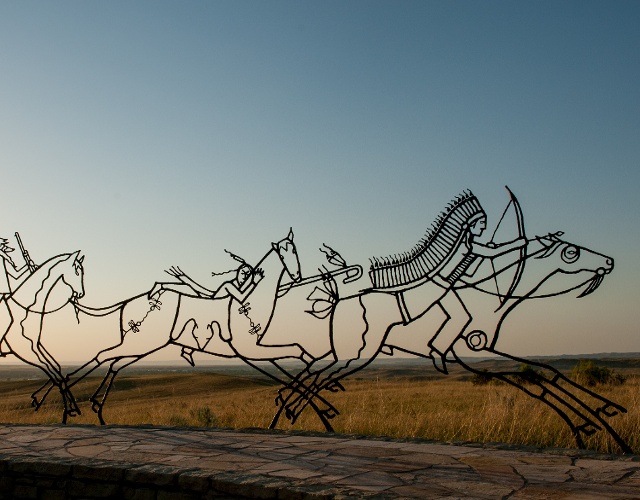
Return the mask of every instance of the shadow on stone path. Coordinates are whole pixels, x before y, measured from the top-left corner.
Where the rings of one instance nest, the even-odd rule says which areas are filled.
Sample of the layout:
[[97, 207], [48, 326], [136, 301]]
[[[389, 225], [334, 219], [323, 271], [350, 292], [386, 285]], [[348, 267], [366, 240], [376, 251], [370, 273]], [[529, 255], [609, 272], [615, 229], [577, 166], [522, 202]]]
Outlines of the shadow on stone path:
[[0, 498], [128, 498], [140, 500], [215, 498], [342, 498], [346, 497], [446, 499], [461, 498], [495, 499], [640, 499], [640, 456], [599, 455], [578, 450], [550, 450], [516, 449], [507, 446], [442, 444], [429, 442], [355, 438], [349, 436], [218, 429], [153, 427], [32, 425], [0, 425]]

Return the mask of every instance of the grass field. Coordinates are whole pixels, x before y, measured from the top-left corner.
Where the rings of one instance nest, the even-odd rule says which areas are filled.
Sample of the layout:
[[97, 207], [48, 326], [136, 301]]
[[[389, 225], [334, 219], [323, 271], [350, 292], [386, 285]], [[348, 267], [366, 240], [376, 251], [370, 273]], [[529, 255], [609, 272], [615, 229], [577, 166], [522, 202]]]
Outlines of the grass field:
[[[344, 380], [345, 392], [329, 393], [327, 397], [341, 412], [332, 422], [336, 432], [407, 438], [422, 438], [445, 441], [497, 442], [548, 447], [575, 447], [575, 442], [567, 425], [546, 405], [507, 385], [501, 384], [474, 385], [459, 371], [448, 377], [423, 376], [424, 370], [412, 371], [381, 367], [362, 371], [366, 378]], [[105, 419], [109, 424], [232, 427], [230, 428], [268, 427], [276, 410], [274, 400], [278, 386], [267, 380], [250, 376], [201, 371], [194, 372], [123, 374], [117, 378], [104, 412]], [[0, 380], [0, 423], [56, 423], [61, 420], [60, 398], [53, 395], [37, 413], [31, 408], [30, 395], [44, 380]], [[599, 385], [592, 389], [628, 409], [627, 413], [610, 418], [609, 423], [636, 452], [640, 452], [640, 374], [633, 363], [622, 371], [628, 379], [623, 385]], [[97, 423], [97, 418], [86, 401], [98, 384], [99, 378], [90, 378], [73, 389], [83, 414], [69, 421], [73, 423]], [[319, 431], [324, 429], [316, 415], [308, 408], [293, 427], [283, 416], [277, 428]], [[605, 452], [619, 452], [618, 448], [605, 432], [599, 432], [585, 440], [589, 449]]]

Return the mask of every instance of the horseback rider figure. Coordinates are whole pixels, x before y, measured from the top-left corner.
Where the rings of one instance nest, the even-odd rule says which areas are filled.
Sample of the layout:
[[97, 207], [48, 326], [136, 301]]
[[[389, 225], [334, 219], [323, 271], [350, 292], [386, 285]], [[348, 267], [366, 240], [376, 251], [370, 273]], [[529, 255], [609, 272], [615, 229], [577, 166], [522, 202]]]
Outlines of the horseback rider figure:
[[0, 258], [2, 258], [3, 264], [2, 277], [0, 277], [0, 297], [5, 298], [12, 293], [12, 291], [20, 285], [24, 279], [24, 275], [29, 271], [29, 267], [26, 262], [22, 267], [18, 268], [9, 254], [14, 251], [14, 248], [8, 246], [8, 240], [4, 238], [0, 238]]
[[[247, 299], [264, 276], [264, 272], [259, 268], [255, 269], [239, 256], [227, 251], [232, 258], [240, 263], [239, 267], [235, 270], [236, 274], [235, 278], [222, 283], [213, 291], [201, 285], [188, 276], [177, 266], [172, 266], [166, 273], [178, 279], [181, 283], [157, 283], [149, 294], [150, 298], [161, 291], [168, 290], [175, 291], [184, 295], [198, 298], [221, 299], [231, 297], [243, 305]], [[190, 365], [195, 366], [193, 356], [194, 348], [184, 346], [181, 351], [181, 355]], [[212, 277], [230, 273], [231, 271], [224, 273], [212, 272]]]
[[[524, 238], [501, 244], [483, 244], [475, 241], [486, 229], [487, 217], [478, 200], [471, 192], [467, 191], [454, 199], [435, 222], [422, 240], [410, 253], [403, 256], [383, 259], [374, 259], [369, 273], [375, 290], [388, 290], [396, 293], [401, 314], [405, 323], [415, 320], [425, 311], [424, 304], [425, 293], [432, 305], [438, 304], [447, 318], [429, 342], [430, 356], [436, 369], [447, 374], [446, 357], [452, 346], [468, 325], [472, 318], [456, 291], [456, 285], [463, 276], [472, 276], [484, 258], [492, 259], [523, 247], [527, 243]], [[408, 291], [419, 285], [420, 299]]]
[[[181, 283], [157, 283], [149, 294], [150, 298], [162, 290], [172, 290], [188, 296], [203, 298], [217, 299], [221, 298], [232, 297], [242, 305], [265, 275], [261, 268], [255, 269], [240, 257], [232, 253], [227, 252], [236, 260], [242, 264], [235, 270], [236, 274], [235, 278], [222, 283], [213, 291], [204, 287], [185, 274], [178, 266], [172, 266], [166, 273], [178, 279]], [[222, 274], [227, 274], [234, 270], [223, 273], [218, 273], [212, 272], [212, 276], [218, 276]]]
[[[11, 295], [14, 290], [20, 286], [26, 277], [27, 271], [31, 270], [30, 259], [27, 260], [28, 254], [22, 249], [23, 256], [27, 255], [25, 258], [26, 262], [22, 267], [18, 268], [9, 254], [15, 250], [8, 245], [8, 240], [4, 238], [0, 238], [0, 256], [3, 264], [0, 279], [0, 301], [5, 300]], [[0, 356], [6, 356], [10, 351], [4, 339], [7, 331], [4, 331], [0, 339]], [[17, 232], [15, 236], [19, 237]], [[19, 244], [22, 243], [18, 239]]]

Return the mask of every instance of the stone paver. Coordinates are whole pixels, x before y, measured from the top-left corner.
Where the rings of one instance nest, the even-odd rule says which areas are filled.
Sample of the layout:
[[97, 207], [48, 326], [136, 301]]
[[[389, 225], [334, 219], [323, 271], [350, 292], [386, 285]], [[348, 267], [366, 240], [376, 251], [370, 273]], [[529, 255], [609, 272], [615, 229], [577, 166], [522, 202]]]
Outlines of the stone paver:
[[34, 470], [48, 477], [51, 484], [60, 484], [63, 479], [78, 481], [94, 478], [106, 499], [114, 487], [109, 481], [121, 482], [114, 491], [129, 491], [133, 484], [139, 483], [145, 496], [152, 487], [172, 488], [175, 494], [182, 488], [193, 498], [206, 497], [207, 491], [214, 486], [231, 498], [333, 498], [356, 497], [383, 498], [573, 499], [640, 499], [640, 456], [597, 455], [577, 450], [557, 450], [556, 454], [530, 449], [518, 450], [413, 441], [409, 442], [358, 438], [336, 435], [303, 435], [280, 432], [110, 426], [0, 425], [0, 477]]

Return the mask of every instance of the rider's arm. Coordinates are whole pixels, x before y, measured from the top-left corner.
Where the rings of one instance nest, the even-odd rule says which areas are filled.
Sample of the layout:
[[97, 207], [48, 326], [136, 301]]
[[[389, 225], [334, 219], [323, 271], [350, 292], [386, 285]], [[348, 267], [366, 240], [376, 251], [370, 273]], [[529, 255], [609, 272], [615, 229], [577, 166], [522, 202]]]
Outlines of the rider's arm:
[[[11, 266], [5, 266], [7, 271], [7, 274], [16, 280], [20, 279], [25, 273], [28, 269], [28, 267], [25, 263], [21, 268], [17, 268], [13, 262], [14, 261], [10, 261]], [[13, 271], [17, 274], [15, 274], [10, 270], [13, 269]]]
[[243, 303], [255, 287], [255, 284], [251, 283], [246, 287], [244, 291], [239, 290], [232, 282], [226, 282], [217, 290], [213, 296], [213, 298], [221, 298], [230, 296], [237, 300], [239, 303]]
[[471, 246], [471, 251], [475, 254], [484, 257], [493, 258], [521, 248], [526, 245], [526, 238], [519, 238], [513, 241], [497, 245], [493, 244], [489, 244], [485, 245], [480, 243], [473, 242]]
[[214, 292], [202, 286], [187, 276], [185, 275], [177, 277], [182, 283], [186, 284], [194, 290], [199, 296], [206, 297], [213, 297]]
[[[186, 285], [194, 291], [198, 297], [203, 297], [210, 298], [213, 296], [214, 292], [204, 287], [197, 283], [188, 276], [181, 270], [179, 266], [172, 266], [170, 269], [165, 271], [168, 274], [178, 279], [182, 284]], [[164, 289], [172, 289], [178, 291], [177, 289], [168, 287], [169, 284], [165, 284]], [[183, 293], [182, 291], [179, 293]]]
[[230, 296], [236, 299], [239, 303], [243, 303], [246, 299], [253, 291], [262, 278], [261, 274], [257, 273], [252, 280], [245, 283], [244, 290], [240, 289], [231, 281], [225, 283], [217, 290], [213, 296], [213, 298], [220, 298]]

